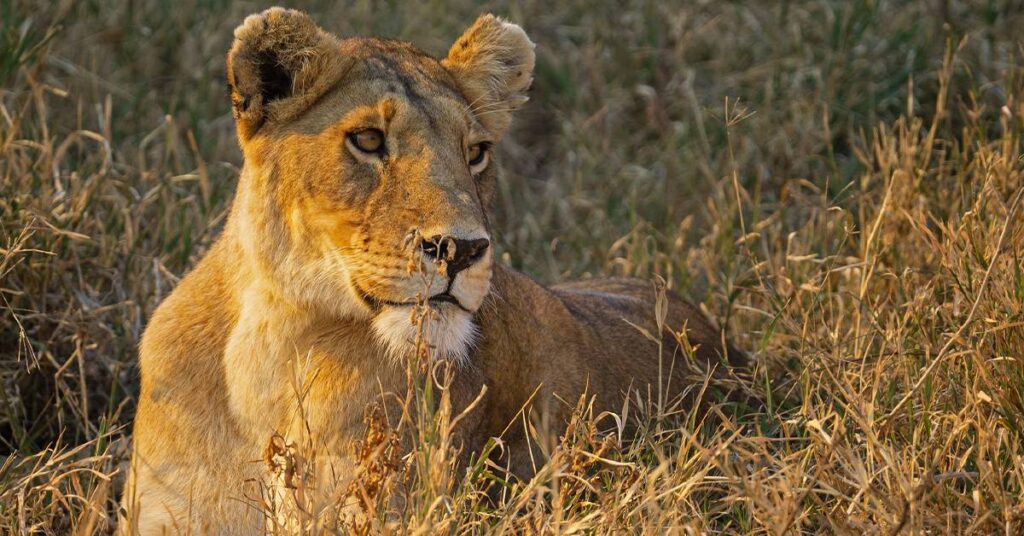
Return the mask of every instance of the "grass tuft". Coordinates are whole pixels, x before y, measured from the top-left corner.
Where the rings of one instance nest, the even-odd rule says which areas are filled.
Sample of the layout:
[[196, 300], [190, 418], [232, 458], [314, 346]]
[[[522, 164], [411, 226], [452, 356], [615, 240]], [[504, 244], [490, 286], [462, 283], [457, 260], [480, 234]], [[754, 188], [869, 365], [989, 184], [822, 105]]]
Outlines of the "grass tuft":
[[[1024, 14], [1013, 0], [932, 2], [833, 1], [669, 3], [634, 2], [488, 3], [454, 1], [382, 8], [372, 1], [303, 4], [323, 26], [342, 35], [386, 35], [413, 41], [437, 56], [484, 9], [522, 23], [539, 48], [533, 96], [500, 149], [504, 175], [494, 224], [503, 260], [545, 282], [606, 273], [654, 278], [698, 301], [755, 360], [749, 377], [735, 380], [751, 402], [722, 399], [705, 412], [633, 400], [626, 410], [641, 426], [632, 440], [619, 435], [614, 417], [593, 415], [584, 399], [560, 434], [534, 438], [548, 458], [531, 482], [512, 482], [501, 468], [477, 456], [464, 474], [454, 470], [459, 454], [439, 372], [410, 367], [410, 410], [397, 427], [371, 410], [368, 439], [353, 449], [364, 475], [340, 499], [281, 522], [280, 531], [614, 533], [852, 533], [1024, 533], [1024, 145], [1024, 73], [1018, 33]], [[136, 348], [147, 319], [222, 227], [241, 161], [223, 83], [223, 58], [234, 26], [256, 8], [246, 3], [147, 0], [128, 2], [0, 0], [0, 478], [0, 532], [22, 534], [109, 533], [115, 525], [137, 385]], [[268, 439], [268, 460], [291, 472], [294, 491], [317, 465], [301, 448]], [[278, 513], [279, 497], [267, 497], [263, 507]]]

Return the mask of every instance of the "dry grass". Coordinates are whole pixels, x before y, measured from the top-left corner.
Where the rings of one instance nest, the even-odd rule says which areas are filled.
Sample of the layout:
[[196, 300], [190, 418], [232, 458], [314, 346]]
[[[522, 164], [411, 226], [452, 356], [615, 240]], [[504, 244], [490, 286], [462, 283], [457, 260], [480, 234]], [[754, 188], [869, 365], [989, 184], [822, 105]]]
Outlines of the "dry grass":
[[[467, 475], [452, 471], [446, 405], [429, 405], [422, 381], [413, 383], [419, 418], [402, 429], [418, 444], [410, 459], [393, 460], [390, 431], [378, 427], [361, 449], [367, 489], [353, 491], [371, 514], [358, 519], [305, 520], [360, 531], [461, 532], [808, 533], [1021, 533], [1024, 529], [1024, 187], [1024, 74], [1019, 33], [1024, 17], [1017, 1], [682, 3], [487, 3], [453, 0], [442, 6], [322, 2], [303, 6], [333, 32], [401, 36], [437, 55], [480, 10], [494, 10], [522, 23], [540, 47], [533, 97], [502, 149], [505, 172], [496, 230], [505, 261], [545, 281], [603, 273], [663, 276], [670, 286], [701, 302], [756, 359], [745, 388], [764, 404], [719, 403], [712, 424], [690, 412], [668, 417], [651, 410], [636, 441], [622, 442], [582, 407], [561, 438], [542, 438], [552, 457], [531, 483], [505, 484], [499, 469], [479, 461]], [[221, 2], [93, 2], [0, 0], [0, 451], [0, 532], [53, 534], [106, 532], [113, 526], [137, 381], [135, 349], [147, 317], [219, 231], [240, 163], [221, 72], [232, 28], [258, 5]]]

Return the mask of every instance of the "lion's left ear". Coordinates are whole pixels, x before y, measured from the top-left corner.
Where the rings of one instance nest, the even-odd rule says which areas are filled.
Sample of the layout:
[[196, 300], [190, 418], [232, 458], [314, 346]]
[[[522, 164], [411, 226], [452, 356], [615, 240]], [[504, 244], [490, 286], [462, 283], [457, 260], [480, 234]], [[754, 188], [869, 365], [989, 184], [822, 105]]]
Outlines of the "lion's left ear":
[[522, 28], [489, 14], [480, 17], [455, 43], [442, 63], [453, 75], [470, 104], [479, 121], [498, 138], [502, 135], [510, 123], [512, 112], [528, 100], [526, 93], [531, 83], [535, 60], [534, 45]]

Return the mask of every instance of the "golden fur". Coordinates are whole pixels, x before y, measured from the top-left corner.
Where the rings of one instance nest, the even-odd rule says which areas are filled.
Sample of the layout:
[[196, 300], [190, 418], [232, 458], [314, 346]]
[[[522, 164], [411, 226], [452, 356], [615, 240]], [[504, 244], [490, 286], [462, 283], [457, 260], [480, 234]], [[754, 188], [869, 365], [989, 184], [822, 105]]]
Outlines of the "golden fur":
[[[135, 424], [133, 465], [123, 503], [130, 514], [121, 529], [145, 534], [191, 530], [209, 534], [257, 533], [266, 521], [249, 503], [258, 495], [253, 483], [267, 480], [263, 451], [275, 432], [291, 442], [306, 434], [341, 483], [352, 473], [351, 443], [364, 434], [363, 410], [386, 392], [405, 392], [404, 358], [416, 331], [408, 321], [415, 296], [450, 296], [431, 305], [436, 314], [426, 333], [433, 359], [455, 359], [454, 404], [462, 407], [486, 384], [489, 392], [460, 427], [467, 453], [504, 431], [531, 397], [558, 421], [567, 414], [562, 400], [572, 401], [586, 391], [601, 409], [618, 409], [627, 388], [655, 389], [660, 377], [676, 395], [694, 381], [672, 357], [680, 355], [674, 336], [665, 328], [663, 353], [638, 327], [655, 334], [656, 293], [651, 283], [624, 279], [587, 281], [546, 288], [493, 261], [492, 248], [478, 249], [456, 274], [456, 244], [485, 243], [491, 237], [487, 217], [495, 197], [496, 164], [467, 164], [469, 147], [499, 142], [515, 109], [525, 102], [534, 63], [533, 45], [521, 28], [490, 15], [480, 17], [440, 62], [404, 43], [377, 39], [338, 39], [322, 31], [303, 13], [275, 8], [245, 19], [227, 58], [229, 87], [245, 162], [228, 224], [213, 247], [152, 316], [140, 349], [142, 384]], [[701, 364], [742, 359], [695, 308], [669, 294], [664, 325], [685, 330]], [[512, 470], [529, 477], [528, 448], [522, 433], [507, 436]], [[367, 153], [353, 145], [352, 132], [377, 128], [387, 141], [379, 153]], [[431, 236], [446, 246], [432, 257], [420, 249]]]

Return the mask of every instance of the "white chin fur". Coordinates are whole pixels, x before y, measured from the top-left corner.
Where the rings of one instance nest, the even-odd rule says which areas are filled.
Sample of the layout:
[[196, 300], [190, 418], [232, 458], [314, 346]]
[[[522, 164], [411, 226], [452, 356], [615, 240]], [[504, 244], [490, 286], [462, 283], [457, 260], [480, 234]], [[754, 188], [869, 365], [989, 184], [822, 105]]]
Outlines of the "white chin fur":
[[[469, 352], [478, 335], [478, 327], [473, 323], [471, 314], [454, 306], [445, 305], [432, 310], [424, 320], [423, 341], [427, 346], [432, 360], [447, 359], [463, 365], [468, 359]], [[372, 325], [377, 338], [387, 349], [392, 358], [400, 359], [407, 357], [414, 350], [419, 327], [412, 324], [412, 306], [385, 306], [373, 320]]]

